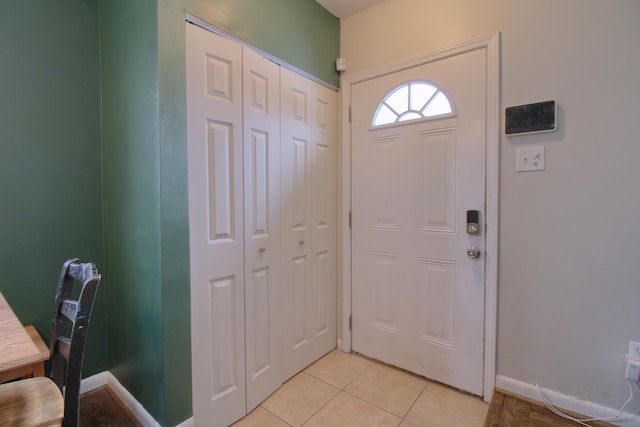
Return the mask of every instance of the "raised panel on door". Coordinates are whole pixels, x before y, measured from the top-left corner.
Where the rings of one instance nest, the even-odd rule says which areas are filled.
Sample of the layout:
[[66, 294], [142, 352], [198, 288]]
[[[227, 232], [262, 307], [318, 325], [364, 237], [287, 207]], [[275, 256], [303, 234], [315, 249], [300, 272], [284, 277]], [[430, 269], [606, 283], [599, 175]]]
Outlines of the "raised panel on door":
[[190, 244], [192, 357], [193, 408], [195, 423], [216, 426], [226, 426], [245, 415], [244, 318], [245, 274], [243, 260], [244, 240], [242, 186], [242, 113], [241, 50], [238, 45], [191, 24], [187, 24], [187, 89], [188, 173]]
[[246, 356], [247, 412], [251, 411], [279, 387], [282, 380], [282, 322], [281, 313], [282, 281], [280, 269], [280, 134], [279, 69], [277, 65], [247, 48], [243, 48], [244, 116], [244, 155], [245, 273]]
[[451, 127], [418, 133], [418, 158], [418, 180], [421, 184], [421, 188], [417, 195], [418, 199], [417, 213], [418, 217], [418, 230], [425, 232], [440, 232], [455, 233], [455, 227], [455, 149], [456, 139], [455, 128]]

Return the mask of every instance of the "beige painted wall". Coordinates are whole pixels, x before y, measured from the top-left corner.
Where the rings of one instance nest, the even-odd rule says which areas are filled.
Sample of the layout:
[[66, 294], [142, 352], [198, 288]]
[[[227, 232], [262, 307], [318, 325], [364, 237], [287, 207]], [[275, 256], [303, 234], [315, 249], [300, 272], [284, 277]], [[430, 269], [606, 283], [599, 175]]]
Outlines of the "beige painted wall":
[[[501, 107], [556, 98], [559, 106], [559, 129], [553, 133], [501, 138], [499, 297], [497, 374], [531, 384], [538, 383], [555, 391], [609, 407], [620, 407], [629, 393], [624, 378], [624, 359], [629, 339], [640, 340], [640, 139], [637, 130], [640, 119], [640, 2], [636, 0], [388, 0], [341, 21], [341, 56], [348, 60], [347, 75], [500, 30], [502, 39], [501, 82]], [[547, 171], [530, 173], [515, 173], [515, 149], [521, 147], [545, 145]], [[631, 412], [640, 413], [637, 398]]]

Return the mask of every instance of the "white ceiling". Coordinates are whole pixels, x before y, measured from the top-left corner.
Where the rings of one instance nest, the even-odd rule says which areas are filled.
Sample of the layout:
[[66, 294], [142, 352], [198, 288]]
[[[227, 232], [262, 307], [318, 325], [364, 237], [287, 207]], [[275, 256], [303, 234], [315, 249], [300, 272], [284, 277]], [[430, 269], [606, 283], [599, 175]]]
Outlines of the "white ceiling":
[[384, 0], [315, 0], [319, 3], [335, 16], [339, 18], [345, 18], [353, 14], [369, 7], [377, 3], [379, 3]]

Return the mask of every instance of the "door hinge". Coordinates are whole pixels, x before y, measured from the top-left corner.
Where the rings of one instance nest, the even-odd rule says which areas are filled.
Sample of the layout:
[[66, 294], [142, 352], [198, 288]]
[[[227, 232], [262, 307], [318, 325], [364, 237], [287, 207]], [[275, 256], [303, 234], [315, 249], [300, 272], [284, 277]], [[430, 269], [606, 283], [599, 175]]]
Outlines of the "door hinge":
[[348, 117], [349, 123], [351, 123], [352, 119], [352, 109], [350, 105], [349, 108], [349, 119]]
[[349, 331], [353, 330], [352, 329], [352, 317], [350, 314], [349, 319]]
[[349, 212], [348, 222], [349, 224], [349, 228], [352, 228], [352, 212]]

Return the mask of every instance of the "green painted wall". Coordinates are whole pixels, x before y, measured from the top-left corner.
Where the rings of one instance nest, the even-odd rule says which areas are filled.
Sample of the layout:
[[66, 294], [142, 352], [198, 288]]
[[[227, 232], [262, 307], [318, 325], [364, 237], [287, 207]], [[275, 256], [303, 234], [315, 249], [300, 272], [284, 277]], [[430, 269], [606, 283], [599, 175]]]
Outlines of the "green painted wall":
[[[23, 323], [35, 325], [44, 339], [48, 340], [55, 290], [61, 266], [67, 258], [76, 257], [96, 263], [100, 271], [104, 272], [101, 189], [99, 75], [99, 10], [97, 2], [84, 0], [4, 0], [0, 14], [0, 289]], [[107, 290], [113, 283], [105, 276], [97, 295], [88, 338], [84, 369], [84, 376], [108, 369], [108, 347], [106, 314]]]
[[160, 165], [158, 87], [158, 53], [157, 0], [106, 0], [100, 2], [102, 85], [103, 188], [106, 273], [110, 277], [109, 299], [109, 333], [111, 371], [126, 389], [160, 422], [164, 421], [162, 303]]
[[184, 0], [160, 0], [158, 4], [159, 40], [159, 115], [162, 217], [161, 222], [162, 244], [162, 273], [164, 352], [164, 391], [167, 425], [175, 425], [192, 416], [191, 386], [190, 283], [187, 172], [185, 28]]
[[[34, 324], [47, 339], [56, 281], [62, 262], [71, 255], [96, 262], [104, 277], [97, 299], [86, 354], [84, 376], [109, 369], [161, 425], [175, 425], [191, 416], [191, 378], [187, 188], [184, 19], [187, 0], [11, 0], [3, 3], [0, 25], [0, 196], [0, 258], [2, 262], [0, 289], [25, 324]], [[275, 1], [189, 1], [189, 12], [336, 86], [338, 81], [333, 62], [338, 55], [339, 21], [311, 0]]]
[[316, 2], [312, 0], [186, 0], [187, 12], [305, 71], [337, 87], [339, 86], [339, 74], [335, 68], [335, 60], [339, 57], [340, 41], [340, 23], [338, 19]]
[[111, 371], [157, 421], [164, 425], [174, 425], [191, 416], [191, 365], [190, 342], [188, 208], [187, 189], [185, 76], [184, 51], [184, 5], [178, 0], [110, 1], [101, 1], [102, 126], [104, 177], [105, 248], [107, 271], [115, 283], [109, 297], [110, 354]]

